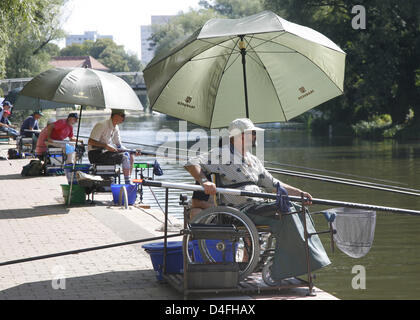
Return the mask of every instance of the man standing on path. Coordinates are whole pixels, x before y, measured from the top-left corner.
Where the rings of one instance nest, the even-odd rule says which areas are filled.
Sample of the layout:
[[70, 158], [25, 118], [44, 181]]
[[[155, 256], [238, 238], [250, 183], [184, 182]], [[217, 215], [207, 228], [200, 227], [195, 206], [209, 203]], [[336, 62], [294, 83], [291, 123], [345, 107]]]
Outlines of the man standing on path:
[[[122, 144], [118, 125], [125, 121], [125, 114], [124, 110], [116, 109], [112, 109], [111, 117], [108, 119], [97, 123], [92, 130], [88, 142], [88, 157], [91, 164], [110, 165], [121, 164], [122, 166], [125, 182], [126, 184], [130, 184], [131, 173], [134, 161], [134, 154], [129, 152]], [[140, 155], [140, 150], [137, 150], [136, 155]]]

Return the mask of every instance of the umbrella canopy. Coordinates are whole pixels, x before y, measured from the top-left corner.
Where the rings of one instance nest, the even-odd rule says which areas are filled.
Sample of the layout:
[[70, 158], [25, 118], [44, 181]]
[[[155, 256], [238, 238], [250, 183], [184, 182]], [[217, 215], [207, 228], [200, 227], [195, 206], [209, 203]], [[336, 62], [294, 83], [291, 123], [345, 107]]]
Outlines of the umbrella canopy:
[[47, 100], [57, 102], [75, 104], [84, 106], [101, 107], [116, 109], [135, 110], [143, 110], [141, 103], [132, 88], [123, 80], [115, 75], [104, 72], [86, 68], [54, 68], [41, 73], [26, 84], [20, 94], [23, 95]]
[[48, 109], [67, 108], [71, 108], [75, 107], [75, 104], [71, 104], [54, 102], [45, 100], [38, 98], [30, 97], [19, 94], [24, 87], [19, 87], [14, 89], [9, 92], [8, 97], [10, 96], [11, 100], [9, 100], [14, 106], [15, 109], [22, 110], [41, 110]]
[[255, 123], [287, 121], [316, 106], [343, 93], [345, 54], [337, 45], [317, 31], [287, 21], [268, 10], [255, 15], [238, 19], [211, 19], [205, 25], [177, 47], [166, 53], [156, 56], [143, 71], [149, 99], [153, 110], [186, 120], [208, 128], [226, 127], [234, 118], [248, 117]]

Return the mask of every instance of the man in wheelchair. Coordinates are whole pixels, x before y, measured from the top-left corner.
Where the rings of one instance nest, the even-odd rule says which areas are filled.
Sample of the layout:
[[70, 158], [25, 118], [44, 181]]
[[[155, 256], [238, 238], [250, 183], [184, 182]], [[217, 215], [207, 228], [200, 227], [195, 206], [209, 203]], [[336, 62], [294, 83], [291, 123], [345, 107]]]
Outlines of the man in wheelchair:
[[[256, 140], [256, 132], [264, 130], [257, 127], [247, 118], [233, 120], [229, 127], [229, 142], [214, 149], [206, 154], [202, 154], [188, 161], [185, 168], [204, 189], [204, 192], [194, 192], [192, 203], [192, 218], [201, 209], [205, 209], [214, 205], [210, 200], [216, 193], [216, 184], [208, 179], [212, 175], [216, 175], [218, 187], [231, 188], [260, 193], [262, 188], [269, 192], [280, 192], [296, 196], [303, 195], [306, 200], [305, 205], [311, 204], [312, 195], [299, 189], [281, 182], [273, 177], [264, 167], [261, 161], [250, 152]], [[259, 201], [254, 198], [224, 194], [221, 194], [218, 204], [238, 209], [253, 221], [255, 225], [268, 225], [275, 238], [275, 251], [270, 271], [272, 279], [276, 281], [286, 278], [306, 274], [308, 270], [306, 261], [303, 222], [303, 215], [293, 214], [287, 214], [298, 210], [298, 206], [286, 201], [280, 206], [276, 201]], [[316, 270], [331, 263], [317, 235], [313, 235], [308, 240], [311, 270]], [[309, 233], [316, 232], [309, 214], [305, 214]]]

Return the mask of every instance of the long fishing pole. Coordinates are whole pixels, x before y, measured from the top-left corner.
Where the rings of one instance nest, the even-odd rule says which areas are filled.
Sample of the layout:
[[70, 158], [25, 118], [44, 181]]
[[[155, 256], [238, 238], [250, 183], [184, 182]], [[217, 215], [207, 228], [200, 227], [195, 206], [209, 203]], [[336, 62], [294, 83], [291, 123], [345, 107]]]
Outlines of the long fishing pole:
[[[420, 211], [408, 209], [380, 206], [367, 204], [355, 203], [340, 201], [324, 199], [312, 198], [311, 202], [314, 204], [340, 206], [362, 209], [388, 212], [401, 213], [420, 216]], [[186, 184], [180, 183], [164, 182], [160, 181], [144, 180], [143, 185], [147, 186], [167, 188], [180, 189], [192, 191], [204, 191], [203, 187], [199, 185]], [[254, 197], [259, 198], [277, 200], [277, 194], [252, 192], [235, 189], [223, 188], [217, 187], [216, 190], [217, 193], [239, 196]], [[295, 201], [301, 201], [301, 197], [289, 196], [290, 200]]]
[[[269, 161], [265, 160], [264, 163], [274, 164], [275, 165], [282, 166], [291, 167], [308, 170], [313, 171], [325, 172], [330, 173], [335, 173], [340, 175], [347, 176], [363, 178], [367, 178], [372, 180], [398, 184], [402, 185], [406, 185], [406, 183], [405, 183], [389, 180], [380, 179], [371, 177], [367, 177], [351, 174], [334, 171], [313, 168], [282, 163], [271, 161]], [[123, 143], [136, 145], [140, 145], [150, 147], [157, 148], [161, 147], [158, 145], [153, 145], [141, 143], [132, 142], [126, 141], [122, 141]], [[180, 148], [165, 146], [165, 148], [170, 149], [172, 149], [176, 151], [181, 151], [187, 154], [188, 154], [188, 150]], [[341, 179], [345, 179], [336, 177], [334, 178]]]
[[314, 168], [283, 163], [272, 161], [270, 161], [266, 160], [265, 163], [277, 165], [277, 166], [288, 167], [306, 170], [313, 171], [323, 172], [331, 174], [331, 173], [340, 175], [345, 176], [360, 178], [367, 178], [373, 180], [378, 181], [403, 185], [407, 185], [406, 183], [390, 180], [376, 178], [357, 175], [346, 173], [336, 171], [321, 169]]
[[407, 191], [418, 193], [420, 194], [420, 190], [402, 187], [400, 187], [392, 185], [388, 185], [380, 184], [372, 182], [356, 180], [330, 176], [323, 175], [305, 172], [302, 172], [284, 169], [267, 167], [265, 168], [271, 172], [277, 173], [277, 171], [282, 172], [294, 174], [302, 174], [315, 177], [331, 179], [345, 181], [343, 182], [348, 182], [361, 183], [374, 186], [397, 189]]
[[[334, 183], [360, 187], [365, 188], [378, 190], [383, 191], [403, 194], [408, 195], [416, 196], [420, 196], [420, 190], [410, 189], [419, 192], [411, 192], [402, 190], [394, 189], [391, 187], [383, 187], [355, 182], [344, 181], [342, 180], [325, 177], [317, 177], [317, 176], [305, 173], [291, 172], [287, 170], [282, 170], [278, 169], [270, 168], [270, 170], [267, 168], [268, 171], [272, 173], [286, 175], [308, 179], [319, 180], [325, 182], [330, 182]], [[365, 183], [367, 182], [362, 182]]]
[[[395, 186], [387, 185], [364, 181], [343, 178], [330, 176], [326, 176], [310, 173], [305, 172], [303, 173], [290, 170], [274, 168], [267, 167], [267, 170], [272, 173], [280, 174], [322, 181], [336, 183], [353, 186], [379, 190], [384, 191], [404, 194], [409, 195], [420, 196], [420, 190]], [[149, 147], [157, 148], [160, 146], [139, 143], [124, 141], [121, 142], [128, 144], [139, 145]], [[157, 153], [142, 151], [141, 153], [145, 155], [157, 156]], [[178, 148], [166, 147], [165, 148], [188, 152], [188, 150]], [[187, 157], [183, 157], [176, 155], [175, 158], [177, 160], [187, 160]], [[390, 181], [388, 180], [383, 180], [369, 177], [369, 179], [380, 181]], [[301, 167], [303, 168], [321, 171], [329, 171], [325, 170], [321, 170], [305, 167]], [[275, 163], [281, 165], [285, 165], [280, 163], [264, 161], [270, 163]], [[167, 158], [173, 158], [168, 155]], [[397, 182], [393, 182], [396, 183], [401, 184], [403, 183]], [[294, 167], [299, 167], [297, 166], [288, 165]]]
[[[106, 249], [116, 247], [135, 244], [145, 242], [164, 239], [166, 236], [158, 236], [160, 237], [155, 237], [143, 239], [135, 240], [124, 242], [116, 243], [100, 246], [87, 248], [68, 251], [50, 254], [32, 257], [14, 260], [3, 262], [0, 263], [0, 266], [4, 266], [9, 265], [33, 261], [62, 256], [76, 254], [98, 250]], [[178, 234], [166, 235], [167, 239], [168, 238], [176, 237], [181, 235], [179, 232]]]
[[[266, 168], [270, 173], [286, 175], [291, 176], [328, 182], [340, 184], [371, 189], [402, 194], [414, 196], [420, 196], [420, 190], [404, 188], [379, 184], [363, 181], [354, 180], [342, 178], [338, 178], [308, 173], [302, 173], [294, 171], [274, 168]], [[141, 152], [145, 155], [156, 156], [156, 153], [150, 152]], [[178, 156], [176, 156], [178, 161], [180, 159], [185, 160]], [[136, 151], [129, 151], [133, 153]], [[409, 189], [411, 191], [405, 191]]]

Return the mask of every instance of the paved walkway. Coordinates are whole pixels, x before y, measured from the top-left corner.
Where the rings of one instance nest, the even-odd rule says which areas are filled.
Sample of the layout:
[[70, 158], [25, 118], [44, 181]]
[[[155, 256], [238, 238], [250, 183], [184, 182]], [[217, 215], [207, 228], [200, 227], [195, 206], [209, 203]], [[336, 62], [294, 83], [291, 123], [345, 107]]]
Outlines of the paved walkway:
[[[84, 248], [157, 236], [161, 236], [163, 232], [157, 231], [162, 227], [163, 213], [156, 210], [145, 210], [131, 206], [127, 211], [111, 204], [111, 194], [100, 194], [94, 198], [100, 202], [96, 205], [89, 205], [65, 207], [60, 185], [68, 183], [65, 176], [31, 177], [22, 177], [20, 173], [23, 165], [29, 163], [30, 159], [4, 161], [0, 159], [0, 262]], [[160, 284], [156, 280], [149, 255], [137, 244], [35, 261], [0, 267], [0, 299], [182, 299], [182, 296], [167, 284]], [[305, 298], [305, 289], [296, 289], [272, 296], [229, 296], [233, 299], [294, 299]], [[334, 299], [334, 297], [318, 289], [316, 299]], [[0, 156], [3, 156], [12, 145], [0, 145]], [[215, 298], [224, 298], [220, 295]]]

